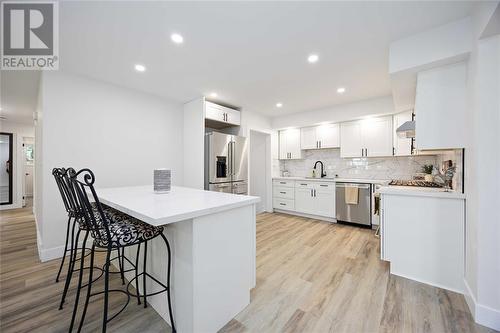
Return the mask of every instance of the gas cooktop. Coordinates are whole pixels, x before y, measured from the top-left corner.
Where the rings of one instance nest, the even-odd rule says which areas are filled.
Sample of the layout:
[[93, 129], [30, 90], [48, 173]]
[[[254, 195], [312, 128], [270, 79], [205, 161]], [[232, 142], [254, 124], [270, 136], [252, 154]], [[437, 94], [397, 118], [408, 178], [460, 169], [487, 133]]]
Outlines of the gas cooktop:
[[443, 187], [439, 184], [435, 182], [426, 181], [420, 180], [390, 180], [392, 181], [388, 184], [394, 186], [408, 186], [423, 187], [440, 188]]

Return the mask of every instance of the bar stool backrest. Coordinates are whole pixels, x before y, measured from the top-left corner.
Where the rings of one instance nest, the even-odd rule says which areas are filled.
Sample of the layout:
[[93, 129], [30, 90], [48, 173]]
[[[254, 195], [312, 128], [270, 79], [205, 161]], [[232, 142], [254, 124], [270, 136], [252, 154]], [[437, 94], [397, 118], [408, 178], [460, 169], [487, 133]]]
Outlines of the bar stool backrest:
[[[82, 217], [86, 226], [91, 232], [93, 238], [103, 244], [111, 244], [111, 237], [109, 227], [110, 222], [105, 214], [94, 187], [95, 177], [92, 171], [86, 168], [82, 169], [77, 172], [72, 168], [69, 168], [67, 173], [69, 177], [70, 186], [75, 198], [75, 203], [78, 214]], [[89, 199], [89, 191], [94, 203], [94, 207]]]
[[70, 214], [74, 213], [74, 209], [72, 212], [72, 208], [69, 201], [68, 194], [69, 194], [66, 188], [65, 187], [64, 180], [63, 178], [66, 173], [66, 169], [64, 168], [55, 168], [51, 171], [54, 177], [63, 201], [66, 210], [68, 214]]

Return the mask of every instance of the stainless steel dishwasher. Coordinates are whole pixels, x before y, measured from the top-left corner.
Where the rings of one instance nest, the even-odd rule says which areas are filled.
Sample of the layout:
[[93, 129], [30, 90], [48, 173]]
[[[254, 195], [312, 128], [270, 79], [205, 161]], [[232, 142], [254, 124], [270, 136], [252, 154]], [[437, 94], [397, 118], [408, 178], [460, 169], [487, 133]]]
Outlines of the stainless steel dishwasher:
[[[336, 182], [336, 217], [337, 221], [360, 224], [361, 225], [371, 226], [371, 184], [361, 183], [348, 183]], [[346, 203], [346, 199], [345, 190], [346, 186], [358, 186], [358, 204], [350, 204]]]

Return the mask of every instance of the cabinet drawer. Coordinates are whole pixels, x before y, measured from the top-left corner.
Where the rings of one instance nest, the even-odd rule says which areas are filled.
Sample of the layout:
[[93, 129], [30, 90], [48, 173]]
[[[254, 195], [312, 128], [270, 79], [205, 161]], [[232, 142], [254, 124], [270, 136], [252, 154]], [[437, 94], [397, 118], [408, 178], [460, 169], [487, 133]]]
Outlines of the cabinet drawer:
[[293, 210], [295, 209], [294, 200], [289, 199], [275, 198], [273, 200], [273, 208], [277, 209], [288, 210]]
[[294, 199], [294, 188], [290, 187], [274, 186], [273, 189], [273, 197], [277, 198], [290, 199]]
[[289, 187], [293, 188], [294, 187], [295, 181], [292, 180], [276, 179], [274, 180], [273, 181], [273, 186], [285, 187]]
[[296, 181], [295, 186], [295, 188], [310, 188], [310, 189], [314, 188], [315, 183], [314, 182], [300, 181]]
[[335, 183], [331, 182], [317, 182], [315, 188], [316, 190], [324, 192], [333, 193], [334, 193], [335, 189]]

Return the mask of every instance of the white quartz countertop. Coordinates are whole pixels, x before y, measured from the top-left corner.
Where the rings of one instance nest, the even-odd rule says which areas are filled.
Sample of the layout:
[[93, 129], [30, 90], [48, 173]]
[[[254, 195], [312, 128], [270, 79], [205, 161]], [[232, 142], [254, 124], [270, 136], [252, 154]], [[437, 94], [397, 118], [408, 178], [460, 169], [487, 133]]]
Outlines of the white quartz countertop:
[[390, 182], [390, 180], [374, 179], [347, 178], [330, 178], [326, 177], [322, 178], [296, 177], [273, 177], [273, 179], [282, 180], [290, 180], [311, 181], [334, 182], [344, 182], [357, 183], [380, 184], [386, 184]]
[[383, 194], [397, 195], [416, 196], [435, 197], [439, 198], [460, 199], [464, 199], [466, 198], [465, 194], [460, 192], [454, 191], [446, 191], [441, 188], [428, 188], [424, 187], [404, 186], [381, 186], [376, 192]]
[[231, 209], [257, 203], [260, 201], [260, 197], [247, 196], [201, 190], [183, 187], [172, 186], [170, 193], [156, 194], [153, 190], [153, 185], [147, 186], [122, 187], [114, 188], [101, 188], [97, 190], [99, 199], [102, 203], [114, 208], [150, 224], [157, 226], [182, 221]]

